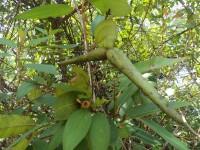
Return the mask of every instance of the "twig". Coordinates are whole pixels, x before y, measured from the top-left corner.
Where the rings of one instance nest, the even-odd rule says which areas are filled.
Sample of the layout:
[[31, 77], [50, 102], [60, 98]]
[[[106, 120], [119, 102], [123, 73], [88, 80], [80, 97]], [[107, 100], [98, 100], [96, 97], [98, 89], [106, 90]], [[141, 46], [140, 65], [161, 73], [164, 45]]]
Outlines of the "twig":
[[[84, 10], [85, 4], [85, 0], [82, 0], [81, 10], [82, 12], [82, 16], [80, 11], [80, 9], [79, 11], [78, 5], [76, 0], [73, 0], [73, 1], [75, 5], [75, 7], [77, 11], [81, 24], [82, 30], [83, 30], [84, 40], [84, 44], [87, 54], [89, 51], [89, 47], [87, 39], [86, 27], [85, 22], [85, 17]], [[92, 97], [91, 101], [96, 99], [95, 96], [94, 88], [92, 79], [92, 75], [91, 71], [92, 73], [91, 69], [92, 70], [90, 62], [87, 62], [87, 66], [89, 67], [87, 67], [89, 79], [90, 81], [90, 85], [92, 89]]]

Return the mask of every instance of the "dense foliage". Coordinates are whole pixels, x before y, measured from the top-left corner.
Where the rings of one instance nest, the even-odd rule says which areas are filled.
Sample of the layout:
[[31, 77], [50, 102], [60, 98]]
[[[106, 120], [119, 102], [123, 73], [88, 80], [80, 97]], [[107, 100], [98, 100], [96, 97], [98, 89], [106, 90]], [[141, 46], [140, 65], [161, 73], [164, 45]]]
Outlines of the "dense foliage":
[[199, 100], [200, 83], [199, 28], [199, 2], [191, 0], [140, 0], [33, 0], [3, 0], [0, 4], [1, 11], [0, 36], [0, 149], [20, 150], [25, 149], [62, 149], [66, 150], [77, 149], [105, 150], [138, 149], [178, 149], [182, 150], [193, 149], [200, 149], [199, 136], [200, 109]]

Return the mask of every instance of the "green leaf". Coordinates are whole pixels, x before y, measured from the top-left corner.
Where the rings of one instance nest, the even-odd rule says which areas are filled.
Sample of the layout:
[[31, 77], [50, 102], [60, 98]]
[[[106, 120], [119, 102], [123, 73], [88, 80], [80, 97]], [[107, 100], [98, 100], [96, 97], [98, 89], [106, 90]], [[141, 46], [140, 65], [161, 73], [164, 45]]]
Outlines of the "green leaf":
[[117, 141], [119, 137], [118, 134], [118, 129], [113, 120], [109, 119], [110, 129], [110, 144], [108, 145], [115, 146], [117, 143]]
[[55, 66], [47, 64], [25, 64], [24, 66], [28, 67], [29, 68], [35, 69], [35, 70], [47, 73], [51, 74], [55, 74], [53, 75], [57, 74], [57, 71]]
[[47, 81], [44, 81], [46, 80], [42, 77], [38, 75], [35, 75], [33, 79], [33, 81], [39, 84], [47, 85]]
[[48, 94], [44, 95], [40, 97], [37, 99], [37, 103], [41, 104], [45, 104], [46, 105], [51, 106], [55, 105], [56, 101], [55, 96], [54, 98], [51, 94]]
[[176, 63], [183, 61], [185, 58], [169, 59], [165, 58], [155, 57], [146, 61], [139, 62], [134, 64], [137, 69], [142, 73], [149, 72], [156, 69], [159, 69], [163, 67], [170, 66]]
[[0, 115], [0, 138], [5, 138], [23, 133], [28, 130], [32, 128], [36, 125], [34, 121], [30, 118], [26, 116], [12, 115]]
[[17, 48], [17, 44], [12, 41], [8, 40], [4, 38], [0, 38], [0, 43], [11, 47], [13, 48]]
[[48, 149], [46, 150], [54, 150], [62, 143], [62, 139], [64, 128], [64, 126], [62, 126], [58, 128], [58, 131], [57, 129], [51, 140], [49, 144], [48, 145]]
[[0, 57], [6, 57], [13, 56], [13, 55], [6, 53], [0, 53]]
[[51, 30], [49, 31], [49, 35], [53, 35], [60, 32], [63, 32], [63, 29], [62, 28], [58, 28], [58, 29]]
[[52, 36], [47, 36], [45, 37], [44, 37], [36, 39], [32, 39], [30, 42], [31, 45], [36, 45], [46, 41], [49, 39], [55, 38]]
[[25, 150], [30, 144], [34, 136], [34, 134], [31, 135], [30, 134], [28, 138], [24, 138], [18, 143], [13, 147], [12, 146], [12, 150]]
[[53, 45], [50, 47], [56, 47], [64, 49], [72, 49], [78, 46], [78, 44], [70, 44], [66, 45]]
[[17, 91], [17, 97], [18, 99], [22, 99], [23, 97], [24, 96], [30, 92], [30, 91], [36, 87], [36, 84], [27, 82], [22, 82], [22, 83], [19, 87]]
[[45, 30], [41, 28], [37, 27], [35, 27], [35, 29], [46, 35], [48, 35], [48, 32]]
[[47, 142], [41, 139], [35, 139], [37, 140], [33, 140], [35, 141], [31, 143], [32, 147], [32, 150], [47, 150], [48, 144]]
[[141, 120], [145, 125], [149, 126], [152, 130], [158, 134], [169, 143], [177, 149], [180, 150], [189, 150], [189, 149], [186, 144], [181, 141], [174, 136], [164, 128], [155, 122], [145, 119], [141, 119]]
[[63, 150], [73, 150], [82, 140], [86, 135], [87, 134], [92, 122], [92, 113], [90, 111], [82, 109], [80, 109], [73, 113], [69, 118], [69, 119], [66, 124], [65, 127], [63, 135]]
[[0, 102], [3, 101], [7, 100], [9, 97], [10, 96], [6, 93], [0, 93]]
[[58, 120], [64, 120], [68, 119], [68, 118], [77, 108], [76, 104], [77, 105], [76, 101], [77, 97], [77, 93], [73, 92], [69, 92], [59, 96], [56, 98], [56, 102], [54, 106], [53, 106], [55, 109], [55, 119]]
[[120, 108], [130, 97], [131, 99], [131, 96], [139, 89], [133, 84], [131, 84], [131, 85], [124, 89], [124, 91], [117, 99], [116, 103], [118, 108]]
[[27, 95], [29, 99], [30, 100], [34, 100], [40, 97], [42, 94], [41, 90], [37, 88], [35, 88], [31, 90]]
[[118, 32], [118, 30], [117, 26], [115, 22], [111, 20], [105, 20], [101, 22], [100, 22], [95, 29], [94, 34], [96, 41], [99, 46], [108, 48], [112, 48], [114, 47], [114, 43]]
[[108, 146], [110, 142], [110, 125], [107, 118], [106, 118], [104, 114], [100, 113], [98, 113], [94, 115], [92, 121], [91, 127], [89, 132], [89, 136], [91, 147], [92, 150], [107, 150], [108, 148]]
[[12, 147], [16, 145], [17, 145], [17, 143], [21, 142], [23, 139], [29, 136], [31, 135], [29, 134], [33, 134], [32, 133], [40, 128], [41, 128], [42, 125], [38, 125], [34, 127], [33, 128], [26, 132], [22, 135], [16, 140], [6, 148], [4, 149], [6, 150], [10, 150], [11, 148]]
[[153, 146], [154, 145], [162, 145], [163, 143], [161, 140], [154, 136], [153, 136], [145, 131], [135, 126], [133, 126], [132, 125], [131, 130], [133, 130], [133, 136], [138, 139], [144, 142], [145, 143]]
[[90, 2], [104, 14], [106, 14], [106, 13], [110, 8], [111, 12], [112, 15], [117, 17], [118, 16], [124, 16], [131, 12], [131, 8], [127, 2], [127, 0], [101, 0], [102, 1], [98, 0], [90, 0]]
[[94, 36], [94, 32], [97, 25], [104, 20], [105, 20], [105, 16], [96, 16], [93, 21], [91, 25], [91, 31]]
[[[127, 117], [132, 118], [137, 118], [146, 116], [152, 114], [156, 113], [161, 111], [159, 107], [153, 103], [146, 103], [135, 107], [133, 107], [127, 110], [126, 113]], [[181, 107], [182, 107], [190, 105], [190, 103], [182, 101], [173, 101], [175, 102], [170, 102], [168, 103], [169, 107], [171, 107], [175, 109]]]
[[67, 14], [71, 12], [73, 9], [69, 6], [62, 4], [49, 4], [51, 5], [40, 6], [33, 8], [22, 13], [16, 16], [15, 19], [34, 19], [39, 18], [37, 19], [52, 17], [59, 17]]

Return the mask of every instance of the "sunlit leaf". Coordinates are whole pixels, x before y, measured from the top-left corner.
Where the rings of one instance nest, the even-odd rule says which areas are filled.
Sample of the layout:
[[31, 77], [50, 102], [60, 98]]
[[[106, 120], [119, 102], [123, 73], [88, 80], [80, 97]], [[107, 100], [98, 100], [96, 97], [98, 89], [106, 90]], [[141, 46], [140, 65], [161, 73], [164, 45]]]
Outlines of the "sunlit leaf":
[[35, 70], [47, 73], [51, 74], [55, 74], [53, 75], [57, 74], [57, 71], [55, 66], [47, 64], [25, 64], [24, 66], [28, 67], [29, 68], [35, 69]]
[[19, 42], [20, 46], [23, 46], [26, 38], [26, 31], [21, 28], [18, 29], [19, 38]]
[[94, 36], [94, 32], [96, 27], [101, 21], [105, 20], [105, 16], [96, 16], [93, 21], [91, 25], [91, 31]]
[[31, 136], [30, 134], [28, 138], [24, 138], [18, 143], [13, 147], [12, 146], [12, 150], [25, 150], [30, 144], [35, 135], [33, 133]]
[[0, 57], [5, 57], [14, 56], [8, 53], [0, 53]]
[[37, 124], [32, 120], [32, 118], [26, 116], [12, 115], [0, 115], [0, 138], [5, 138], [23, 133], [32, 128]]
[[100, 150], [107, 150], [108, 148], [108, 147], [110, 140], [110, 125], [107, 118], [106, 118], [104, 114], [100, 113], [98, 113], [93, 116], [92, 121], [91, 127], [89, 132], [89, 136], [91, 145], [91, 149]]
[[56, 47], [64, 49], [72, 49], [78, 46], [78, 44], [70, 44], [66, 45], [52, 45], [52, 47]]
[[41, 18], [56, 17], [62, 16], [67, 14], [71, 12], [72, 10], [73, 9], [69, 6], [62, 4], [50, 4], [48, 5], [35, 7], [20, 14], [15, 17], [17, 19], [32, 19], [39, 18], [39, 19]]
[[40, 97], [42, 94], [41, 90], [37, 88], [35, 88], [31, 90], [27, 95], [29, 99], [30, 100], [34, 100]]
[[46, 41], [49, 39], [55, 38], [52, 36], [47, 36], [45, 37], [44, 37], [36, 39], [32, 39], [30, 42], [31, 45], [36, 45]]
[[36, 84], [27, 82], [22, 82], [22, 83], [18, 88], [17, 93], [17, 97], [18, 99], [22, 99], [23, 97], [24, 96], [30, 92], [30, 91], [36, 87]]
[[17, 48], [17, 44], [14, 42], [4, 38], [0, 38], [0, 43], [11, 47], [13, 48]]
[[87, 134], [92, 122], [92, 113], [90, 111], [82, 109], [81, 109], [79, 110], [78, 110], [71, 115], [66, 124], [65, 127], [63, 135], [63, 150], [73, 150], [82, 140], [86, 135]]
[[118, 32], [118, 30], [117, 26], [115, 22], [111, 20], [106, 20], [102, 21], [97, 25], [95, 29], [94, 34], [96, 41], [100, 46], [108, 48], [112, 48], [114, 45], [115, 40]]
[[37, 27], [35, 27], [35, 29], [46, 35], [48, 35], [48, 32], [45, 30], [41, 28]]
[[63, 29], [62, 28], [58, 28], [58, 29], [51, 30], [49, 31], [49, 35], [53, 35], [60, 32], [63, 32]]
[[152, 130], [158, 134], [170, 144], [176, 148], [176, 149], [181, 150], [189, 150], [189, 149], [186, 144], [181, 141], [174, 136], [164, 128], [162, 126], [155, 122], [145, 119], [141, 119], [141, 120], [145, 125], [149, 126]]
[[127, 2], [127, 0], [101, 0], [102, 1], [98, 0], [90, 0], [90, 2], [104, 14], [109, 11], [109, 9], [111, 10], [111, 14], [114, 16], [124, 16], [131, 12], [131, 8]]

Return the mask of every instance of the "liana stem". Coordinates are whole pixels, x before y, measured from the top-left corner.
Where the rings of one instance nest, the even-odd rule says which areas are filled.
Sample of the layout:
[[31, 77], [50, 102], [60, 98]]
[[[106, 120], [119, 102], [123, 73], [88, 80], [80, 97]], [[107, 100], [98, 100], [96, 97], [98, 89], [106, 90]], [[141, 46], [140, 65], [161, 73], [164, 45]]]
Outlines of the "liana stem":
[[169, 106], [166, 102], [162, 100], [160, 96], [157, 92], [157, 91], [146, 79], [142, 77], [142, 75], [137, 69], [131, 62], [123, 52], [116, 48], [111, 49], [107, 50], [106, 54], [107, 58], [113, 66], [114, 66], [124, 74], [137, 86], [156, 104], [162, 110], [174, 120], [179, 123], [181, 124], [185, 124], [185, 123], [182, 119], [182, 118], [177, 111]]
[[85, 62], [93, 61], [104, 60], [106, 59], [106, 53], [107, 49], [105, 48], [96, 48], [96, 49], [84, 55], [83, 55], [70, 59], [60, 62], [60, 64], [71, 64]]

